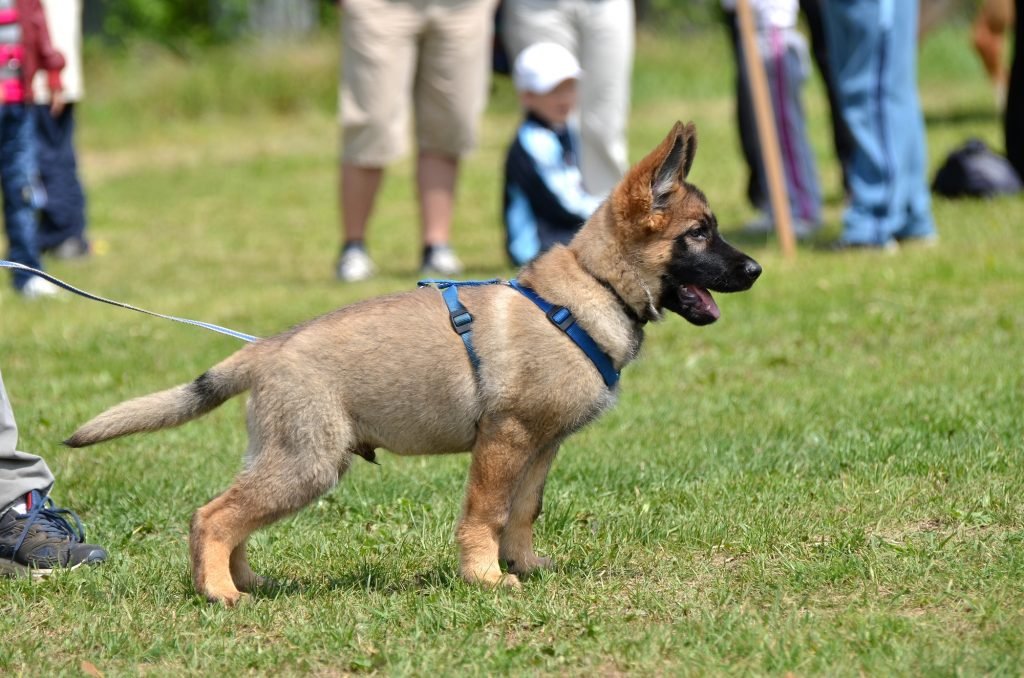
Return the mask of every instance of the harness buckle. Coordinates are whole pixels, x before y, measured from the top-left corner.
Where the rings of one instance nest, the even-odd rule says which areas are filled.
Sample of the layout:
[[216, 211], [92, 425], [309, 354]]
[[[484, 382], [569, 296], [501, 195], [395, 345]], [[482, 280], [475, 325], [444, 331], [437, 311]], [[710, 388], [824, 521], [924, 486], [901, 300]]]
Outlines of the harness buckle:
[[554, 306], [546, 312], [547, 318], [557, 327], [564, 332], [576, 322], [570, 310], [562, 306]]
[[466, 309], [457, 309], [450, 311], [450, 318], [451, 324], [454, 330], [459, 336], [472, 331], [473, 316]]

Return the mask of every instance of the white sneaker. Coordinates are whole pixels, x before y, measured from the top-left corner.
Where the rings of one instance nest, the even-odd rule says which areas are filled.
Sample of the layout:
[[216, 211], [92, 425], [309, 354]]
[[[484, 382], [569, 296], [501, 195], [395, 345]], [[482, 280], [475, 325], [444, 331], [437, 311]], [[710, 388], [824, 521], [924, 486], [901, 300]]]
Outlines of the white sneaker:
[[38, 276], [32, 276], [18, 292], [26, 299], [34, 299], [52, 297], [59, 295], [61, 291], [61, 288], [45, 279]]
[[421, 274], [426, 274], [448, 276], [460, 274], [463, 270], [463, 265], [449, 245], [438, 245], [430, 248], [428, 253], [423, 262], [421, 269]]
[[357, 282], [369, 279], [376, 273], [376, 266], [364, 248], [360, 247], [347, 247], [341, 253], [336, 266], [336, 278], [343, 282]]

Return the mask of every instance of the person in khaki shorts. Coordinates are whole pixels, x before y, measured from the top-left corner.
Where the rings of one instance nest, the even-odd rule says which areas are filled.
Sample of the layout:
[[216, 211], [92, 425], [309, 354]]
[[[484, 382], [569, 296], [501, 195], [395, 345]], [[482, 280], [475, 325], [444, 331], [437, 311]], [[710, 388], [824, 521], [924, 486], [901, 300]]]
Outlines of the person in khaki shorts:
[[342, 40], [343, 58], [339, 102], [342, 137], [340, 191], [343, 246], [335, 269], [338, 280], [357, 281], [371, 277], [376, 269], [364, 246], [367, 226], [386, 166], [408, 152], [410, 111], [413, 115], [417, 148], [417, 182], [423, 241], [423, 273], [449, 275], [461, 272], [461, 264], [448, 244], [460, 158], [475, 146], [478, 122], [485, 105], [489, 80], [495, 0], [343, 0]]
[[626, 135], [635, 40], [634, 0], [505, 0], [502, 6], [503, 36], [511, 61], [534, 42], [553, 42], [569, 50], [580, 62], [584, 76], [580, 81], [579, 124], [581, 144], [579, 161], [586, 190], [593, 195], [607, 194], [619, 181], [628, 167]]

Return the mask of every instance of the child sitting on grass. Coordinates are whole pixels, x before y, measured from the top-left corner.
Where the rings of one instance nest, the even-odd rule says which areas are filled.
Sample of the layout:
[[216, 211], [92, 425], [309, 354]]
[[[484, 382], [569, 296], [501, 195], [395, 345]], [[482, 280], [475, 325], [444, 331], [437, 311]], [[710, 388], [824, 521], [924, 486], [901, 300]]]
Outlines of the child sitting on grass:
[[577, 100], [577, 81], [581, 74], [580, 64], [566, 48], [553, 43], [536, 43], [523, 50], [514, 63], [512, 75], [525, 115], [506, 157], [503, 218], [506, 230], [506, 246], [509, 256], [516, 265], [523, 265], [557, 243], [568, 243], [601, 202], [602, 198], [588, 194], [584, 188], [576, 154], [578, 135], [568, 124]]

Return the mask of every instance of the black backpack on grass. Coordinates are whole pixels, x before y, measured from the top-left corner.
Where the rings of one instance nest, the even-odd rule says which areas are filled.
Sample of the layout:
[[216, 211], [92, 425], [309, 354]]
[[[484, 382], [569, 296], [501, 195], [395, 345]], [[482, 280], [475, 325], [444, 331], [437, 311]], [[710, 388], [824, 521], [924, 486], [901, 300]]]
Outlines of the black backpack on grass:
[[971, 139], [952, 152], [937, 172], [932, 185], [932, 192], [950, 198], [971, 197], [991, 197], [1018, 193], [1023, 189], [1021, 179], [1007, 159], [993, 152], [979, 139]]

